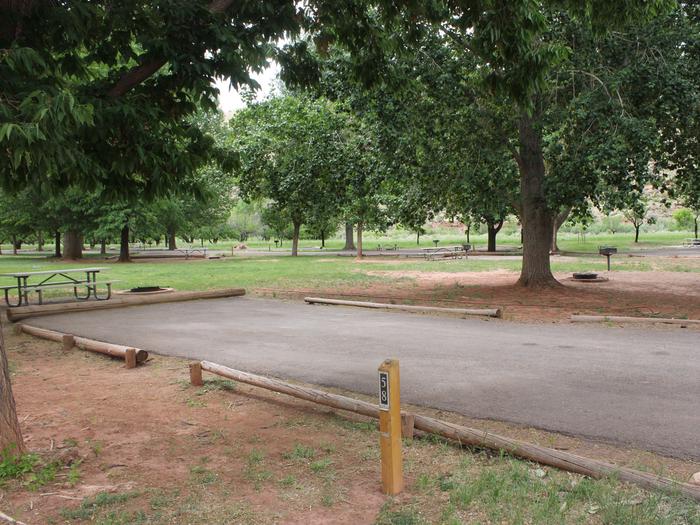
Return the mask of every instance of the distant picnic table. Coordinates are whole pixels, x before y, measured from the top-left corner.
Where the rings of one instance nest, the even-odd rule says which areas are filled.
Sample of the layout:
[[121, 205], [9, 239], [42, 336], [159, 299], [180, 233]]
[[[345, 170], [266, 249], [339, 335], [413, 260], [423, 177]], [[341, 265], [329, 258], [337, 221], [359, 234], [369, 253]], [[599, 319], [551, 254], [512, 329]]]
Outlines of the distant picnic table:
[[686, 247], [700, 247], [700, 239], [688, 238], [683, 241], [683, 246]]
[[432, 260], [436, 258], [461, 258], [463, 257], [468, 258], [468, 253], [471, 248], [471, 244], [462, 244], [461, 246], [457, 246], [436, 248], [422, 248], [425, 259]]
[[[0, 277], [8, 277], [16, 279], [16, 285], [0, 287], [4, 290], [5, 302], [10, 307], [17, 307], [29, 304], [29, 298], [30, 292], [36, 292], [38, 296], [38, 304], [43, 304], [43, 292], [48, 290], [73, 288], [75, 299], [80, 300], [87, 300], [91, 298], [98, 300], [107, 300], [111, 298], [111, 286], [114, 281], [98, 281], [98, 273], [109, 269], [101, 267], [84, 268], [64, 269], [28, 272], [2, 273]], [[15, 289], [18, 299], [14, 304], [10, 299], [10, 293]], [[107, 290], [104, 296], [98, 295], [98, 286], [105, 286]], [[78, 290], [85, 288], [84, 295], [79, 294]], [[76, 274], [84, 274], [83, 278], [74, 276]], [[29, 282], [37, 278], [40, 282]]]

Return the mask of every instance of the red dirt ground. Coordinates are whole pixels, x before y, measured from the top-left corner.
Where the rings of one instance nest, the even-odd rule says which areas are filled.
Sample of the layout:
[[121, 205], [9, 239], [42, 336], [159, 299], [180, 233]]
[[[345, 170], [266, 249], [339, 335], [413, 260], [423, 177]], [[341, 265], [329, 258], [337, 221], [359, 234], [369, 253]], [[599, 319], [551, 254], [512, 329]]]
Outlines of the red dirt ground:
[[[555, 288], [531, 290], [516, 286], [519, 273], [503, 269], [491, 271], [466, 272], [372, 271], [366, 273], [396, 278], [404, 277], [413, 280], [412, 286], [397, 287], [394, 283], [328, 289], [278, 290], [273, 292], [300, 297], [312, 293], [322, 293], [350, 299], [460, 307], [503, 307], [505, 319], [536, 322], [568, 321], [573, 313], [601, 315], [652, 316], [700, 319], [700, 272], [637, 272], [627, 271], [610, 273], [608, 283], [576, 283], [569, 280], [570, 274], [555, 275], [563, 285]], [[257, 289], [258, 293], [266, 295], [272, 293], [273, 289]]]

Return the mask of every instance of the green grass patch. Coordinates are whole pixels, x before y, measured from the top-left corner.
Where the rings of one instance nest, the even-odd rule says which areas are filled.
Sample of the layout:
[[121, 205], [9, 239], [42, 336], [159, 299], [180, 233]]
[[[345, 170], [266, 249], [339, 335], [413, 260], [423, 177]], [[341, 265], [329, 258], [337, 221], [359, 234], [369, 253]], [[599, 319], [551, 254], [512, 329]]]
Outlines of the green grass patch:
[[14, 454], [10, 451], [4, 451], [0, 456], [0, 485], [9, 480], [21, 478], [28, 474], [32, 473], [40, 461], [38, 456], [34, 454]]
[[[138, 496], [138, 492], [114, 493], [101, 492], [91, 498], [85, 498], [77, 509], [62, 509], [59, 515], [68, 520], [86, 520], [95, 521], [96, 515], [101, 511], [106, 508], [123, 503], [134, 497]], [[125, 521], [117, 521], [122, 516], [126, 517], [126, 513], [114, 513], [104, 517], [97, 523], [132, 523]]]
[[284, 453], [283, 456], [284, 459], [291, 460], [301, 461], [313, 459], [316, 454], [314, 448], [309, 446], [306, 446], [300, 443], [296, 443], [292, 451]]
[[[505, 523], [514, 525], [586, 523], [652, 525], [688, 525], [700, 523], [700, 506], [688, 499], [647, 492], [633, 486], [622, 484], [614, 478], [595, 480], [552, 469], [546, 470], [528, 462], [503, 457], [481, 462], [477, 465], [468, 462], [460, 464], [452, 472], [435, 475], [423, 471], [417, 478], [415, 485], [421, 495], [404, 505], [389, 500], [376, 521], [380, 524], [437, 522], [448, 524], [463, 523], [464, 517], [469, 516], [474, 523]], [[430, 505], [437, 491], [447, 494], [449, 499], [439, 510]], [[425, 520], [422, 515], [433, 516], [430, 520]]]

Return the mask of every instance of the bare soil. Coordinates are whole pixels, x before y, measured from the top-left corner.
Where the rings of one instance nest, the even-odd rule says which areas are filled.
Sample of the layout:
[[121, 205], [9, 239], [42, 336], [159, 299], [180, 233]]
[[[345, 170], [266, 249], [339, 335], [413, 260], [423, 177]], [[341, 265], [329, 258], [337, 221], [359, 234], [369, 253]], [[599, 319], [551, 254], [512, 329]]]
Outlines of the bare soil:
[[[299, 400], [207, 376], [204, 388], [190, 387], [186, 361], [156, 356], [135, 370], [125, 370], [121, 361], [77, 350], [63, 352], [59, 344], [7, 332], [6, 341], [13, 374], [14, 391], [27, 448], [47, 461], [59, 461], [56, 477], [37, 487], [14, 481], [0, 487], [0, 510], [29, 524], [72, 523], [259, 523], [352, 524], [373, 523], [389, 500], [379, 491], [378, 437], [374, 422], [346, 414], [342, 415]], [[414, 409], [441, 418], [585, 455], [662, 473], [683, 480], [700, 469], [700, 464], [670, 459], [638, 450], [624, 449], [508, 424], [470, 419], [439, 411]], [[439, 476], [455, 467], [465, 456], [480, 457], [472, 451], [418, 439], [415, 445], [406, 448], [407, 488], [403, 495], [390, 500], [393, 505], [423, 501], [424, 508], [438, 512], [447, 494], [438, 493], [439, 500], [428, 500], [419, 482], [425, 475]], [[491, 460], [474, 460], [474, 469], [480, 469]], [[104, 500], [104, 494], [112, 495], [117, 504]]]
[[[277, 290], [273, 292], [298, 297], [311, 293], [325, 293], [340, 297], [385, 302], [463, 307], [503, 307], [505, 319], [534, 322], [567, 322], [572, 314], [647, 316], [700, 319], [700, 272], [634, 271], [603, 273], [609, 280], [605, 282], [593, 283], [572, 282], [570, 273], [555, 274], [562, 286], [532, 290], [517, 286], [518, 272], [503, 269], [477, 272], [434, 272], [397, 270], [369, 270], [363, 272], [371, 275], [388, 277], [387, 282], [324, 289], [288, 290]], [[411, 281], [396, 287], [396, 278]], [[261, 289], [257, 292], [267, 296], [271, 289]]]

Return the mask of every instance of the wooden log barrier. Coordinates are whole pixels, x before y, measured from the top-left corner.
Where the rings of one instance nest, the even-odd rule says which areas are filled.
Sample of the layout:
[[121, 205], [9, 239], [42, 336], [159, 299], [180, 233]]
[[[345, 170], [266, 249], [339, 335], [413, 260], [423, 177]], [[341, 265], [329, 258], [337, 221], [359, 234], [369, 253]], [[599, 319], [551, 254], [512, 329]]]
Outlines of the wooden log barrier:
[[[81, 337], [75, 337], [75, 345], [82, 349], [122, 358], [126, 359], [126, 353], [131, 347], [94, 340]], [[142, 363], [146, 361], [148, 357], [148, 352], [144, 350], [133, 348], [135, 351], [136, 363]]]
[[379, 309], [399, 310], [404, 311], [421, 312], [444, 313], [468, 316], [482, 316], [502, 318], [502, 308], [481, 309], [461, 308], [453, 308], [426, 306], [411, 305], [393, 304], [333, 299], [312, 297], [305, 297], [304, 301], [310, 304], [322, 304], [350, 306]]
[[301, 386], [295, 385], [278, 380], [236, 370], [207, 361], [201, 361], [201, 369], [243, 383], [249, 384], [327, 406], [349, 411], [378, 419], [379, 415], [379, 410], [377, 405], [343, 396]]
[[8, 318], [12, 323], [30, 317], [67, 313], [79, 311], [88, 311], [133, 306], [206, 299], [224, 298], [245, 295], [245, 289], [235, 289], [222, 289], [202, 291], [182, 292], [176, 292], [152, 295], [134, 295], [128, 296], [124, 295], [103, 301], [91, 301], [27, 306], [12, 308], [8, 308], [6, 312]]
[[[71, 336], [75, 346], [82, 349], [105, 354], [124, 359], [126, 362], [127, 356], [127, 352], [131, 347], [104, 342], [76, 336]], [[64, 336], [70, 335], [55, 331], [32, 326], [25, 324], [20, 324], [21, 331], [34, 336], [62, 343], [65, 349], [66, 342]], [[148, 358], [148, 352], [141, 349], [133, 348], [136, 364], [144, 363]]]
[[572, 314], [570, 320], [573, 322], [621, 322], [652, 323], [658, 323], [682, 325], [700, 325], [700, 320], [651, 317], [614, 316], [598, 315], [590, 315]]
[[[613, 475], [623, 482], [635, 484], [647, 489], [656, 490], [671, 494], [677, 494], [700, 501], [700, 486], [675, 481], [667, 478], [554, 449], [548, 448], [484, 431], [442, 421], [431, 417], [414, 414], [414, 425], [416, 429], [442, 436], [464, 445], [480, 447], [509, 453], [510, 455], [598, 479]], [[339, 395], [288, 383], [278, 380], [244, 372], [203, 360], [200, 367], [206, 371], [244, 383], [263, 388], [338, 409], [344, 410], [379, 419], [379, 409], [377, 405]]]

